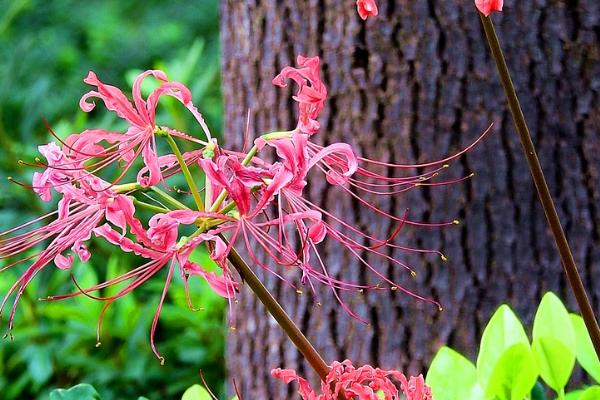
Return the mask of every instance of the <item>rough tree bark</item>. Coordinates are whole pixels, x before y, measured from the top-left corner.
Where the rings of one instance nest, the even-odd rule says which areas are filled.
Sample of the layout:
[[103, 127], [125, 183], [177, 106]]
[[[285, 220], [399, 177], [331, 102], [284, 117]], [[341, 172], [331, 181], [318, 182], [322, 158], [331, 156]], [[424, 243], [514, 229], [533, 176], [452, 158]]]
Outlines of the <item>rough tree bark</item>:
[[[372, 323], [367, 327], [345, 315], [324, 287], [320, 288], [322, 308], [309, 295], [298, 296], [270, 276], [260, 275], [328, 361], [350, 358], [357, 364], [367, 363], [412, 373], [423, 371], [436, 349], [444, 342], [473, 357], [485, 322], [500, 303], [507, 301], [528, 324], [532, 320], [534, 308], [545, 291], [554, 289], [575, 308], [537, 200], [472, 1], [398, 0], [380, 1], [380, 16], [365, 23], [357, 17], [353, 0], [222, 0], [221, 6], [226, 139], [240, 145], [250, 109], [252, 133], [294, 127], [296, 117], [289, 93], [274, 87], [270, 81], [283, 66], [293, 64], [297, 54], [321, 56], [329, 97], [318, 138], [321, 142], [348, 141], [368, 157], [404, 163], [437, 159], [466, 146], [493, 121], [494, 133], [449, 169], [447, 177], [477, 172], [475, 179], [445, 189], [417, 190], [377, 204], [398, 216], [409, 206], [411, 218], [429, 220], [461, 219], [462, 225], [445, 229], [407, 230], [402, 243], [444, 251], [450, 261], [399, 252], [393, 255], [407, 261], [420, 272], [416, 280], [390, 266], [383, 266], [394, 278], [422, 294], [438, 299], [446, 307], [444, 311], [399, 294], [372, 293], [350, 298], [353, 308]], [[506, 1], [506, 14], [494, 16], [536, 144], [571, 245], [596, 311], [600, 302], [600, 238], [600, 6], [597, 0]], [[280, 399], [292, 396], [293, 390], [270, 378], [269, 371], [276, 367], [292, 367], [304, 373], [310, 370], [246, 288], [234, 310], [236, 331], [229, 337], [228, 356], [229, 372], [247, 399]], [[356, 202], [340, 200], [337, 193], [314, 183], [309, 189], [313, 200], [332, 208], [359, 227], [385, 235], [395, 228], [362, 211]], [[358, 279], [364, 277], [357, 262], [334, 246], [323, 247], [324, 260], [337, 277]]]

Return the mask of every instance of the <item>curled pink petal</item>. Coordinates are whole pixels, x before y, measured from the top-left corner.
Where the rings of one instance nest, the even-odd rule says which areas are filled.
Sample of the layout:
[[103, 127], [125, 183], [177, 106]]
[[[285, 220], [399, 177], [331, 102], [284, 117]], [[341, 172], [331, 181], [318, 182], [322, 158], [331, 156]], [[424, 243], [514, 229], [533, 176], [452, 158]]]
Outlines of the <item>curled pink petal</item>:
[[237, 292], [239, 284], [224, 276], [218, 276], [213, 272], [206, 271], [200, 266], [194, 263], [188, 262], [185, 267], [185, 268], [190, 274], [202, 276], [217, 295], [226, 298], [233, 298]]
[[487, 16], [494, 12], [501, 12], [503, 8], [503, 0], [475, 0], [476, 6], [480, 12]]
[[58, 268], [63, 270], [70, 269], [72, 265], [74, 258], [71, 254], [67, 256], [61, 255], [63, 254], [58, 254], [54, 259], [54, 263]]
[[369, 17], [373, 17], [378, 15], [378, 8], [375, 0], [357, 0], [356, 5], [357, 3], [357, 9], [360, 16], [364, 21]]
[[97, 87], [97, 91], [91, 91], [82, 97], [80, 103], [81, 109], [89, 113], [94, 107], [94, 103], [87, 103], [87, 99], [91, 97], [96, 97], [101, 99], [105, 104], [106, 108], [114, 112], [120, 117], [125, 119], [131, 123], [140, 127], [145, 127], [151, 124], [149, 121], [139, 114], [121, 90], [113, 86], [102, 83], [98, 78], [94, 72], [90, 71], [84, 82], [90, 85]]
[[311, 241], [316, 244], [322, 242], [326, 236], [327, 232], [325, 225], [322, 221], [318, 221], [308, 229], [308, 236]]
[[326, 96], [327, 98], [327, 90], [320, 78], [320, 74], [319, 70], [320, 62], [319, 57], [306, 57], [299, 55], [297, 58], [297, 68], [289, 66], [285, 67], [271, 82], [275, 85], [281, 87], [287, 87], [286, 79], [292, 79], [298, 86], [298, 91], [293, 98], [299, 103], [299, 119], [297, 128], [301, 133], [313, 134], [317, 132], [319, 128], [319, 124], [316, 119], [324, 107]]

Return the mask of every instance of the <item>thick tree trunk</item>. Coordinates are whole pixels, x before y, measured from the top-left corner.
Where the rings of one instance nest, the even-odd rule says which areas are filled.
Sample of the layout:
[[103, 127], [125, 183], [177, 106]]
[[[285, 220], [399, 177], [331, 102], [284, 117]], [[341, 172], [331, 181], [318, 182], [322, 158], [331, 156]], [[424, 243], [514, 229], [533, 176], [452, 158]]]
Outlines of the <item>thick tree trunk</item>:
[[[457, 228], [408, 230], [400, 240], [415, 247], [442, 249], [450, 261], [399, 252], [392, 255], [410, 263], [419, 274], [416, 280], [388, 265], [389, 274], [416, 292], [440, 300], [445, 311], [400, 294], [374, 293], [350, 298], [351, 306], [371, 323], [367, 327], [345, 314], [324, 286], [319, 288], [322, 308], [308, 295], [298, 296], [270, 276], [257, 271], [328, 362], [350, 358], [357, 364], [367, 363], [412, 373], [423, 371], [436, 349], [445, 342], [472, 357], [486, 321], [498, 305], [507, 301], [528, 324], [532, 321], [534, 308], [545, 291], [554, 290], [574, 305], [521, 151], [472, 1], [380, 0], [380, 16], [363, 23], [356, 13], [354, 0], [222, 0], [221, 5], [226, 138], [229, 143], [241, 143], [249, 109], [252, 133], [293, 128], [296, 117], [289, 93], [274, 87], [270, 81], [284, 65], [294, 65], [297, 54], [321, 56], [329, 96], [318, 139], [324, 143], [347, 140], [364, 156], [401, 163], [427, 161], [450, 155], [468, 144], [493, 121], [493, 135], [450, 168], [446, 176], [462, 176], [476, 171], [476, 177], [462, 185], [411, 191], [407, 195], [377, 202], [385, 210], [400, 216], [408, 206], [412, 219], [463, 221]], [[505, 1], [505, 14], [494, 17], [547, 176], [578, 265], [597, 311], [600, 300], [600, 264], [600, 21], [600, 7], [597, 0]], [[304, 373], [310, 370], [249, 291], [245, 288], [234, 311], [236, 331], [230, 335], [228, 350], [229, 371], [246, 399], [283, 399], [294, 391], [269, 377], [270, 369], [277, 367], [295, 368]], [[357, 226], [384, 235], [394, 230], [353, 203], [318, 185], [310, 186], [311, 199], [335, 210]], [[329, 268], [337, 277], [361, 279], [365, 276], [357, 262], [334, 246], [325, 245], [322, 253]]]

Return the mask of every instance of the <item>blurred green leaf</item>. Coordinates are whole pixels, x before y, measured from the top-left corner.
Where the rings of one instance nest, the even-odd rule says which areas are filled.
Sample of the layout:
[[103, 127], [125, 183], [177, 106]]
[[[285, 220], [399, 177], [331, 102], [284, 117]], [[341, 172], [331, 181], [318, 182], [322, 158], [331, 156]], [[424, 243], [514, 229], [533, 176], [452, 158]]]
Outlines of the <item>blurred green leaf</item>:
[[584, 370], [590, 374], [598, 384], [600, 381], [600, 362], [594, 348], [590, 337], [582, 317], [576, 314], [570, 314], [569, 316], [575, 333], [576, 341], [576, 354], [577, 360]]
[[196, 384], [186, 390], [183, 395], [181, 400], [212, 400], [212, 398], [207, 390], [201, 386]]
[[534, 320], [532, 349], [541, 377], [555, 392], [561, 392], [566, 385], [571, 375], [575, 362], [575, 352], [576, 347], [575, 334], [568, 312], [559, 298], [550, 292], [544, 295], [540, 303]]
[[579, 400], [596, 400], [600, 399], [600, 386], [595, 386], [588, 388], [583, 392], [579, 398]]
[[[506, 364], [506, 358], [513, 358], [523, 363], [522, 367], [529, 367], [528, 358], [525, 353], [530, 352], [529, 345], [529, 341], [521, 323], [512, 310], [506, 305], [501, 305], [491, 318], [483, 333], [481, 341], [479, 354], [477, 360], [477, 373], [480, 384], [487, 395], [490, 390], [492, 377], [495, 375], [501, 376], [507, 372], [497, 370]], [[505, 353], [514, 346], [519, 344], [524, 345], [515, 347], [507, 357]], [[492, 386], [497, 388], [497, 382]], [[534, 363], [535, 376], [537, 374]], [[529, 374], [529, 371], [522, 372]], [[530, 384], [533, 386], [535, 381]]]
[[452, 400], [456, 399], [471, 400], [480, 400], [483, 394], [477, 379], [477, 372], [474, 364], [459, 353], [448, 347], [443, 346], [436, 354], [428, 371], [426, 379], [426, 383], [431, 387], [433, 395], [436, 400]]
[[88, 384], [79, 384], [69, 389], [58, 389], [54, 390], [50, 393], [49, 400], [99, 400], [101, 399], [94, 387]]
[[518, 343], [509, 347], [503, 352], [494, 369], [488, 385], [485, 391], [486, 398], [492, 398], [497, 397], [501, 400], [521, 400], [530, 393], [537, 379], [538, 374], [534, 359], [530, 348], [528, 344]]
[[34, 385], [38, 387], [40, 386], [48, 380], [52, 374], [53, 370], [52, 358], [48, 348], [35, 345], [31, 345], [24, 349], [25, 357], [27, 360], [29, 374], [31, 375]]
[[[581, 396], [584, 392], [584, 390], [577, 390], [568, 393], [567, 392], [564, 399], [567, 400], [581, 400]], [[554, 400], [559, 400], [558, 398]]]

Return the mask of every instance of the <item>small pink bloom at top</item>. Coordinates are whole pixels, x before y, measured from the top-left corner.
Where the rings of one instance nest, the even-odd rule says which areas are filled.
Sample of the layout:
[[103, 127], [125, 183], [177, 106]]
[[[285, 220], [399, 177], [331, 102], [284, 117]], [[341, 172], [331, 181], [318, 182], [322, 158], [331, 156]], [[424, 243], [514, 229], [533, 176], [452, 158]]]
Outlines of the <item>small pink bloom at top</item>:
[[378, 15], [378, 9], [375, 0], [358, 0], [356, 2], [359, 15], [364, 20], [371, 16], [373, 17]]
[[489, 16], [493, 11], [501, 12], [503, 8], [503, 0], [475, 0], [475, 3], [479, 11], [485, 15], [485, 16]]

